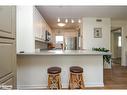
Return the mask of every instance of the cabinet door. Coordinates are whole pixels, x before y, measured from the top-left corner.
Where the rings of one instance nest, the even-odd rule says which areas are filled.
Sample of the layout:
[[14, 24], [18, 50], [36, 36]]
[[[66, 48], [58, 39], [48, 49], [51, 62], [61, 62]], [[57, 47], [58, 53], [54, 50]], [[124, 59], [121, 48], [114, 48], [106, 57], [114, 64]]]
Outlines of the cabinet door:
[[15, 11], [15, 7], [13, 6], [0, 6], [0, 35], [1, 37], [14, 38], [15, 36], [15, 29], [14, 31], [15, 27], [15, 20], [16, 22], [15, 18], [16, 20]]
[[33, 21], [34, 23], [33, 24], [35, 25], [33, 26], [34, 28], [35, 37], [39, 39], [42, 39], [42, 18], [40, 14], [36, 8], [34, 8], [34, 13], [33, 11], [34, 15], [33, 18], [34, 20]]
[[13, 73], [14, 69], [12, 68], [15, 68], [15, 44], [14, 40], [6, 39], [1, 39], [0, 37], [0, 78], [2, 78], [11, 73]]
[[13, 77], [3, 82], [2, 85], [1, 89], [7, 89], [8, 90], [13, 89]]

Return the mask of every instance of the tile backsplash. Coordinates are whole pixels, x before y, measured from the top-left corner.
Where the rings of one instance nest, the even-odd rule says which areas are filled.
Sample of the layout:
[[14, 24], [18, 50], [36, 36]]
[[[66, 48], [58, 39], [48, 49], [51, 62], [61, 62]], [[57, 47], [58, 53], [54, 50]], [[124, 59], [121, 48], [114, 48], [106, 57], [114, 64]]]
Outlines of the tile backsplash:
[[49, 49], [47, 47], [47, 43], [36, 41], [35, 42], [35, 49]]

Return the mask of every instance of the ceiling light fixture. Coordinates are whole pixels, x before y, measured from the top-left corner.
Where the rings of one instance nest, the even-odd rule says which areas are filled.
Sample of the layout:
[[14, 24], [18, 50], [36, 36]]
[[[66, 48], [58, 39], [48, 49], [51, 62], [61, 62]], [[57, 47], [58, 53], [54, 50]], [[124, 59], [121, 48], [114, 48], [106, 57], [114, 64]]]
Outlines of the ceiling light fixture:
[[57, 22], [60, 22], [60, 18], [59, 19], [58, 17]]
[[81, 20], [79, 18], [78, 23], [81, 23]]
[[74, 24], [75, 22], [75, 24], [79, 23], [80, 24], [81, 23], [81, 19], [79, 18], [62, 18], [58, 17], [57, 21], [57, 25], [61, 27], [65, 26], [67, 23], [71, 23]]
[[67, 24], [63, 23], [58, 23], [57, 25], [61, 27], [65, 26]]
[[68, 19], [65, 19], [65, 22], [68, 23]]
[[71, 22], [74, 23], [74, 20], [72, 18]]

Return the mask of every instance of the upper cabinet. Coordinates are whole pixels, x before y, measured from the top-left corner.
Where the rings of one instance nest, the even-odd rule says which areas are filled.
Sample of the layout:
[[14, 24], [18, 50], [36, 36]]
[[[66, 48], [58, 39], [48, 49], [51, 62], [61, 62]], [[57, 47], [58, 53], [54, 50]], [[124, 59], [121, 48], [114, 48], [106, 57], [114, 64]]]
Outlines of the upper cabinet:
[[43, 40], [44, 42], [45, 38], [44, 40], [43, 29], [42, 27], [43, 25], [42, 17], [36, 8], [34, 6], [33, 17], [33, 28], [35, 35], [35, 39], [38, 40]]
[[45, 32], [49, 32], [48, 35], [50, 33], [51, 36], [51, 29], [44, 19], [36, 8], [37, 7], [34, 7], [33, 18], [33, 23], [34, 21], [33, 26], [34, 24], [33, 28], [34, 26], [35, 40], [44, 42], [48, 40], [46, 39], [47, 37], [47, 33]]
[[46, 31], [51, 32], [51, 29], [50, 28], [43, 18], [39, 12], [36, 8], [37, 7], [29, 6], [17, 6], [16, 9], [16, 33], [17, 31], [16, 36], [17, 34], [16, 39], [16, 44], [17, 52], [35, 52], [36, 44], [35, 42], [39, 41], [40, 45], [38, 46], [42, 46], [43, 45], [42, 43], [46, 42], [45, 40], [47, 36], [46, 33]]
[[15, 29], [14, 31], [15, 27], [15, 17], [16, 19], [15, 12], [15, 7], [11, 6], [1, 6], [0, 9], [0, 36], [2, 37], [11, 38], [15, 38]]

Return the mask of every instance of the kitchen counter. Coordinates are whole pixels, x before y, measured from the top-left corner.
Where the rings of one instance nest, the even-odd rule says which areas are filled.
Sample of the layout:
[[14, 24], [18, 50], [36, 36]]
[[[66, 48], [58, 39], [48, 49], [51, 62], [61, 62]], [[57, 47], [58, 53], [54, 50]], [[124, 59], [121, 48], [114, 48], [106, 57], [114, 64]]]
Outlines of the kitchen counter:
[[74, 56], [81, 55], [111, 55], [111, 53], [109, 52], [102, 52], [87, 50], [44, 50], [40, 51], [31, 53], [25, 52], [27, 53], [17, 53], [17, 55], [76, 55]]
[[103, 60], [103, 55], [111, 55], [111, 53], [98, 52], [94, 51], [86, 50], [48, 50], [44, 50], [40, 52], [30, 53], [18, 53], [17, 56], [17, 67], [18, 65], [17, 74], [17, 88], [20, 89], [34, 89], [38, 88], [40, 89], [47, 88], [47, 80], [48, 76], [47, 74], [47, 70], [49, 67], [56, 66], [61, 67], [62, 70], [61, 75], [62, 88], [68, 88], [69, 77], [70, 73], [69, 68], [72, 66], [79, 66], [83, 68], [83, 74], [85, 85], [85, 87], [102, 87], [104, 86], [103, 77], [103, 67], [104, 69]]

